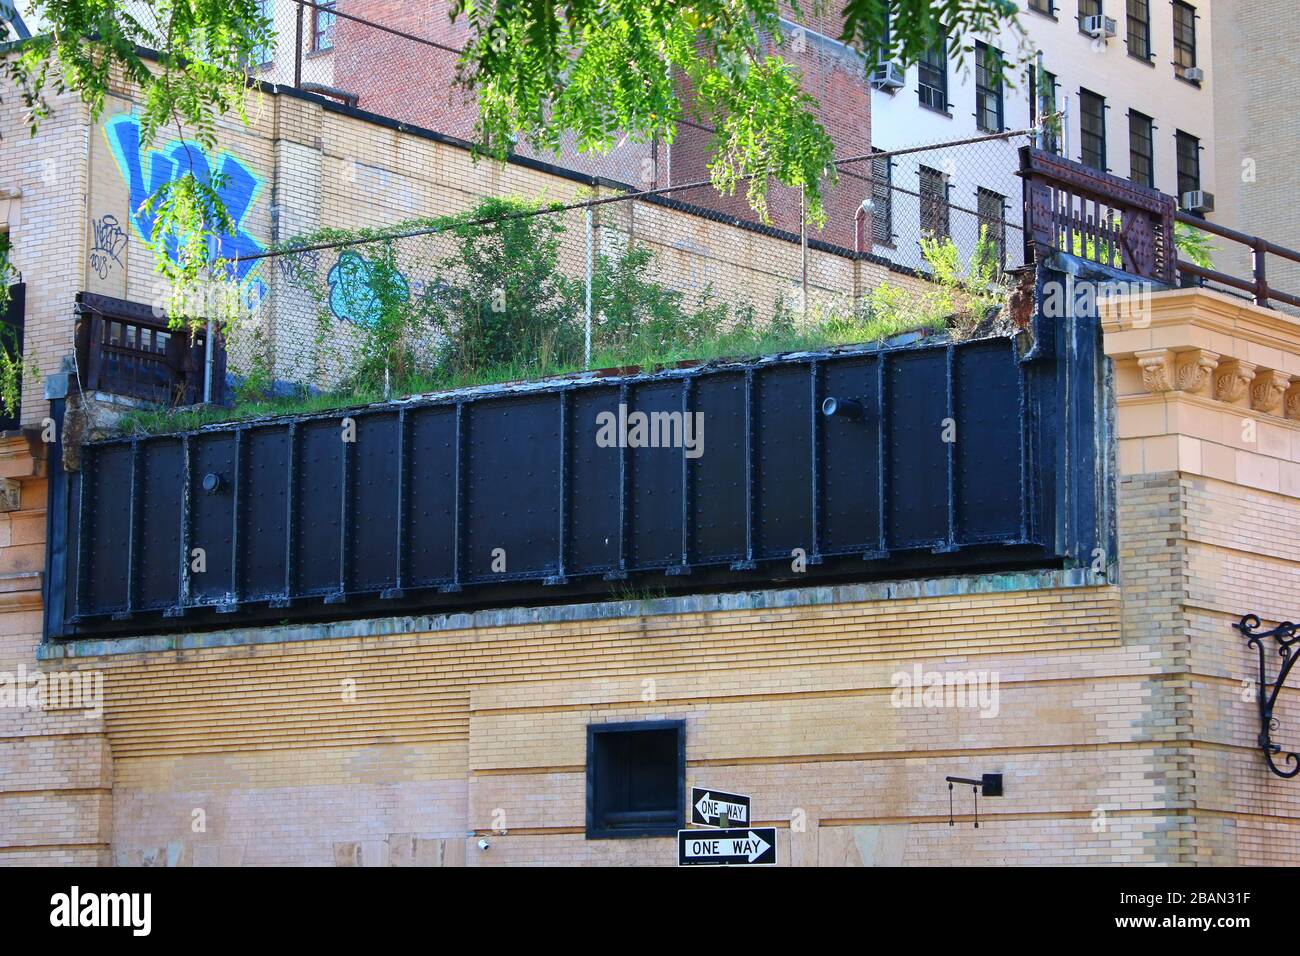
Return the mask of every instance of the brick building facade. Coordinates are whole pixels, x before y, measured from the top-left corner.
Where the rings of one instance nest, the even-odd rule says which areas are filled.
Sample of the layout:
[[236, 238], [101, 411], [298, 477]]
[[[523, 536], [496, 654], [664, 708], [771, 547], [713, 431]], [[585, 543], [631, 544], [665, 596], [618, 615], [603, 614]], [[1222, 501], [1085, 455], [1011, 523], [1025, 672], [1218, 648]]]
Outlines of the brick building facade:
[[[1289, 863], [1300, 847], [1295, 786], [1269, 774], [1259, 751], [1253, 652], [1231, 625], [1250, 610], [1272, 621], [1300, 616], [1300, 568], [1285, 546], [1300, 509], [1300, 330], [1284, 316], [1195, 289], [1155, 295], [1147, 322], [1136, 324], [1117, 306], [1103, 315], [1105, 352], [1113, 358], [1115, 431], [1117, 552], [1092, 565], [965, 572], [818, 588], [777, 582], [731, 593], [274, 626], [45, 642], [43, 620], [49, 463], [40, 431], [51, 408], [37, 382], [24, 393], [24, 430], [0, 443], [0, 476], [17, 483], [18, 500], [0, 516], [0, 670], [101, 678], [102, 711], [0, 706], [0, 863], [416, 865], [673, 862], [672, 839], [587, 839], [587, 727], [647, 721], [681, 721], [686, 783], [752, 794], [755, 824], [776, 826], [780, 864]], [[260, 101], [252, 129], [222, 126], [221, 148], [258, 176], [244, 222], [260, 243], [322, 225], [381, 224], [381, 215], [466, 209], [478, 196], [582, 186], [526, 163], [476, 164], [456, 145], [382, 125], [306, 97], [277, 94]], [[105, 215], [130, 226], [129, 180], [111, 146], [132, 105], [124, 90], [96, 126], [72, 107], [55, 116], [64, 170], [81, 191], [42, 178], [44, 152], [10, 136], [0, 155], [19, 192], [9, 211], [16, 260], [28, 288], [30, 349], [46, 374], [58, 371], [71, 348], [72, 298], [85, 289], [150, 302], [153, 264], [131, 233], [105, 270]], [[702, 262], [739, 285], [758, 282], [795, 244], [651, 203], [634, 214], [679, 276]], [[898, 702], [898, 678], [918, 668], [927, 674], [996, 673], [998, 710]], [[885, 274], [877, 262], [813, 250], [818, 286], [855, 295]], [[981, 801], [979, 830], [960, 801], [950, 827], [945, 775], [976, 776], [1001, 772], [1006, 796]], [[1281, 695], [1281, 727], [1294, 723], [1296, 690]], [[275, 302], [280, 280], [271, 269], [259, 277]]]

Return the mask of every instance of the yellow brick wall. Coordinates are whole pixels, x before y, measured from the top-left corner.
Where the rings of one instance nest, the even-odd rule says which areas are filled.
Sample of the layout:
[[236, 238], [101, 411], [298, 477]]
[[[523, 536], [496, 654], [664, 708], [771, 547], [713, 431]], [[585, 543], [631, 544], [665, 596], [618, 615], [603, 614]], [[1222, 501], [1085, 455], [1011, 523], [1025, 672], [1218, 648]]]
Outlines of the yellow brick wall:
[[[111, 827], [111, 758], [102, 720], [79, 711], [33, 709], [16, 700], [0, 707], [0, 865], [94, 865], [107, 862]], [[40, 671], [36, 657], [42, 634], [41, 586], [44, 557], [46, 487], [42, 455], [34, 456], [26, 439], [20, 436], [0, 440], [0, 477], [20, 481], [20, 510], [0, 514], [0, 685], [16, 683], [19, 675]]]
[[[1094, 809], [1114, 797], [1116, 815], [1161, 803], [1163, 783], [1150, 779], [1153, 662], [1121, 640], [1119, 590], [1097, 586], [638, 617], [112, 656], [74, 663], [104, 669], [114, 764], [114, 854], [128, 864], [171, 853], [250, 862], [331, 863], [340, 846], [372, 846], [372, 855], [405, 839], [444, 840], [486, 833], [494, 847], [485, 855], [469, 840], [468, 862], [672, 861], [671, 840], [587, 841], [583, 838], [586, 724], [674, 716], [687, 720], [688, 781], [754, 793], [759, 820], [789, 829], [796, 809], [812, 823], [788, 837], [815, 841], [820, 829], [910, 824], [906, 860], [920, 862], [925, 828], [949, 835], [943, 773], [1007, 772], [1014, 797], [984, 809], [1029, 822], [1045, 812], [1090, 834]], [[915, 663], [929, 670], [997, 670], [1001, 681], [1001, 716], [987, 720], [974, 711], [899, 709], [890, 704], [891, 674]], [[962, 833], [943, 852], [973, 852], [978, 843]], [[193, 810], [205, 810], [208, 830], [198, 836], [190, 831]], [[1113, 833], [1087, 844], [1106, 848]]]

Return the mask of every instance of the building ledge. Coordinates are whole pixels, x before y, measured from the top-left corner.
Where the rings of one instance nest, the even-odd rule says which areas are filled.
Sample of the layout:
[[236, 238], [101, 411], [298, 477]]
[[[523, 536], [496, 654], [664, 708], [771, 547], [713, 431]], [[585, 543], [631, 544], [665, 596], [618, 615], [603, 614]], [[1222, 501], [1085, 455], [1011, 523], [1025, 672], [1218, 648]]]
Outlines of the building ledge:
[[551, 623], [845, 604], [952, 596], [1108, 586], [1107, 575], [1080, 568], [999, 573], [812, 587], [758, 590], [625, 601], [495, 609], [435, 615], [374, 618], [317, 624], [246, 628], [204, 633], [163, 634], [135, 637], [50, 642], [39, 646], [37, 657], [41, 660], [61, 660], [158, 653], [268, 644], [541, 625]]

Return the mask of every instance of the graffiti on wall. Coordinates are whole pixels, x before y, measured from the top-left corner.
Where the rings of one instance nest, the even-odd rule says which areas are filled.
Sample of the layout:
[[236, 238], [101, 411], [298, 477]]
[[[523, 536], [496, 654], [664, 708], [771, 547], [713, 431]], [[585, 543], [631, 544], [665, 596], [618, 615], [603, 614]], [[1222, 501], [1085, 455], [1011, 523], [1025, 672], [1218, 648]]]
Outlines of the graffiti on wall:
[[[234, 223], [234, 231], [217, 235], [211, 241], [210, 255], [231, 261], [230, 273], [242, 285], [246, 285], [249, 306], [259, 303], [266, 292], [266, 286], [257, 274], [260, 261], [248, 261], [248, 257], [265, 251], [266, 247], [247, 230], [245, 224], [262, 187], [262, 179], [240, 159], [228, 151], [220, 153], [214, 160], [196, 143], [174, 140], [160, 148], [142, 149], [139, 119], [129, 115], [118, 115], [106, 121], [104, 129], [110, 149], [128, 190], [130, 223], [138, 237], [146, 241], [152, 236], [157, 213], [148, 207], [147, 200], [161, 188], [191, 172], [199, 182], [212, 184], [214, 169], [217, 173], [216, 191]], [[176, 236], [164, 237], [164, 247], [169, 258], [176, 262], [179, 244]]]
[[[381, 317], [382, 304], [374, 287], [371, 264], [361, 255], [351, 250], [343, 250], [327, 276], [330, 290], [329, 301], [331, 312], [340, 320], [363, 326], [372, 327], [378, 324]], [[408, 280], [399, 271], [394, 277], [402, 299], [408, 298], [410, 290]]]
[[92, 221], [93, 242], [90, 257], [91, 268], [101, 280], [107, 278], [114, 264], [120, 267], [123, 265], [121, 255], [127, 243], [127, 235], [116, 216], [110, 213]]

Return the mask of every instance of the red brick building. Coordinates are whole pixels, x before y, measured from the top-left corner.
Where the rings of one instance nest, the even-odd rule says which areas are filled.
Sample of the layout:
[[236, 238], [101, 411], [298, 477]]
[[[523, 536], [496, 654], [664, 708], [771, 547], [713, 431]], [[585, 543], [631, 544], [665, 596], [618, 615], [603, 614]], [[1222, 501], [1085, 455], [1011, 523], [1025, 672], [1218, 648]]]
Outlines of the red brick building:
[[[386, 0], [339, 0], [340, 17], [333, 26], [333, 86], [357, 97], [358, 108], [464, 139], [473, 139], [477, 108], [472, 96], [455, 85], [456, 54], [468, 41], [469, 31], [463, 18], [452, 24], [443, 2], [417, 5]], [[778, 52], [802, 71], [805, 88], [821, 105], [817, 115], [836, 143], [836, 158], [863, 155], [870, 150], [870, 91], [861, 55], [834, 39], [840, 32], [832, 16], [810, 17], [803, 27], [784, 21], [785, 42]], [[712, 132], [701, 124], [682, 125], [673, 144], [622, 143], [605, 155], [580, 154], [575, 147], [564, 147], [558, 155], [541, 153], [521, 144], [519, 152], [568, 168], [643, 188], [707, 180]], [[870, 192], [864, 169], [842, 171], [838, 185], [827, 195], [828, 224], [822, 229], [809, 229], [809, 237], [853, 249], [855, 212]], [[741, 188], [733, 197], [722, 197], [709, 187], [674, 194], [674, 198], [746, 220], [755, 218]], [[768, 193], [772, 226], [791, 233], [799, 233], [800, 199], [798, 190], [777, 185]], [[348, 16], [384, 25], [406, 37], [352, 20]]]

